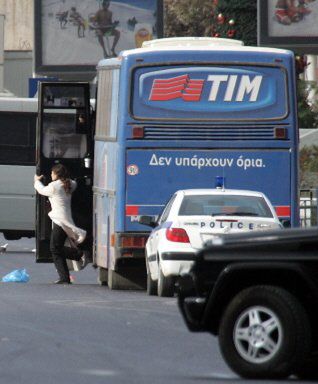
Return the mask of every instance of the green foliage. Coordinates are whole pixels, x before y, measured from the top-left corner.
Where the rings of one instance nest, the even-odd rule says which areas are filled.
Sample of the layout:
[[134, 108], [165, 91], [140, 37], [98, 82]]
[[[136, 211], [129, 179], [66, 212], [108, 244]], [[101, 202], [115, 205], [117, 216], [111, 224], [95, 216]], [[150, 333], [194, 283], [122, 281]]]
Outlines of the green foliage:
[[[164, 0], [164, 33], [166, 37], [185, 36], [212, 36], [215, 31], [219, 33], [222, 38], [229, 38], [228, 32], [233, 29], [235, 33], [232, 37], [244, 41], [245, 45], [256, 45], [257, 36], [256, 15], [257, 6], [256, 5], [257, 0], [244, 0], [240, 1], [226, 0], [217, 0]], [[225, 19], [223, 24], [219, 23], [217, 17], [221, 12]], [[229, 24], [229, 20], [234, 20], [234, 25]]]
[[301, 149], [299, 154], [300, 172], [300, 189], [309, 189], [318, 186], [318, 146], [314, 145], [312, 146], [306, 146]]
[[211, 13], [213, 9], [212, 0], [164, 0], [164, 32], [166, 37], [187, 36], [206, 36], [206, 30], [211, 22]]
[[242, 40], [245, 45], [257, 45], [257, 0], [219, 0], [218, 3], [217, 10], [218, 14], [221, 13], [226, 17], [225, 23], [218, 26], [222, 37], [227, 37], [227, 33], [229, 29], [228, 21], [232, 19], [235, 23], [232, 28], [235, 30], [235, 39]]
[[318, 174], [318, 146], [314, 145], [310, 146], [307, 146], [303, 147], [300, 151], [300, 163], [302, 164], [302, 168], [304, 171], [317, 172]]
[[318, 107], [317, 102], [312, 104], [308, 103], [308, 97], [310, 92], [317, 94], [317, 86], [315, 82], [311, 82], [302, 80], [297, 80], [297, 97], [298, 119], [298, 123], [300, 128], [318, 128], [318, 113], [317, 115]]

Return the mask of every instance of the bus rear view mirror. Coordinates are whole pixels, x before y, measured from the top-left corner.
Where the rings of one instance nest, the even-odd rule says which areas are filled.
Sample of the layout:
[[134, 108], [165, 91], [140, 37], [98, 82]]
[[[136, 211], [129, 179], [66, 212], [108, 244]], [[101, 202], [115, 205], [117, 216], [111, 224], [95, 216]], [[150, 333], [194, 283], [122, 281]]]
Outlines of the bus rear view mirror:
[[152, 216], [140, 216], [140, 219], [139, 217], [138, 221], [140, 224], [148, 226], [153, 228], [157, 226], [157, 222], [156, 222], [154, 217]]

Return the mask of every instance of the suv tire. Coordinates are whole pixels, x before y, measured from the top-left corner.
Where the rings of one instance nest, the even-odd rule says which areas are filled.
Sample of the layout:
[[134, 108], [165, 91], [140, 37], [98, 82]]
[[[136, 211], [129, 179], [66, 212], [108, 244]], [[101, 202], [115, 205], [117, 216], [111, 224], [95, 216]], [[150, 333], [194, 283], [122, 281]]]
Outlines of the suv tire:
[[311, 354], [305, 361], [302, 365], [298, 367], [295, 373], [298, 378], [302, 380], [313, 380], [318, 381], [318, 352], [316, 351], [316, 352]]
[[222, 317], [219, 329], [219, 341], [222, 354], [230, 367], [242, 377], [258, 379], [278, 379], [287, 377], [295, 371], [295, 366], [301, 366], [310, 352], [310, 325], [306, 312], [298, 300], [286, 290], [279, 287], [265, 286], [254, 286], [243, 290], [234, 297], [226, 309]]

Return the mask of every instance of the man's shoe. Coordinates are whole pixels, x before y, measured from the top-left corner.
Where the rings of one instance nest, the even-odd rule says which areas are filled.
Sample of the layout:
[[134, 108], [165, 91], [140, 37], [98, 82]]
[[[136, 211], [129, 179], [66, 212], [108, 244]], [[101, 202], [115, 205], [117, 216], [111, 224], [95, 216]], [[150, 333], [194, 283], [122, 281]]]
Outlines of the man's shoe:
[[63, 280], [59, 279], [59, 280], [54, 281], [54, 284], [72, 284], [70, 280]]

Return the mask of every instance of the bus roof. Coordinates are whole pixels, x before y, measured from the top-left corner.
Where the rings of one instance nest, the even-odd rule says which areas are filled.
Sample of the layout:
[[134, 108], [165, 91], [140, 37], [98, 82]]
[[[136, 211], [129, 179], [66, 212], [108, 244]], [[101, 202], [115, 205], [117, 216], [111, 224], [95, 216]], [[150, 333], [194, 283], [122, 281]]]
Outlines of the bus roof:
[[[243, 41], [234, 39], [209, 37], [176, 37], [170, 38], [156, 39], [144, 42], [142, 46], [141, 50], [145, 50], [148, 49], [157, 51], [158, 50], [202, 50], [203, 47], [205, 51], [206, 50], [219, 50], [223, 51], [225, 50], [249, 52], [263, 52], [280, 53], [284, 53], [291, 52], [283, 49], [263, 47], [248, 46], [244, 46]], [[130, 54], [131, 50], [123, 52]], [[139, 52], [139, 49], [135, 50], [135, 51]]]
[[37, 113], [38, 109], [38, 99], [36, 98], [26, 98], [4, 97], [0, 97], [0, 111], [3, 112], [32, 112]]
[[244, 46], [236, 45], [200, 45], [176, 46], [170, 45], [164, 46], [157, 47], [151, 47], [140, 48], [128, 50], [122, 52], [122, 56], [125, 57], [134, 54], [139, 54], [144, 52], [173, 51], [189, 50], [190, 51], [217, 51], [248, 52], [255, 53], [260, 52], [264, 52], [276, 54], [291, 54], [291, 51], [282, 49], [275, 48], [261, 47]]
[[199, 37], [175, 37], [173, 38], [164, 38], [151, 40], [143, 42], [142, 48], [164, 48], [168, 46], [180, 47], [184, 47], [189, 46], [189, 47], [198, 46], [205, 46], [203, 47], [210, 46], [242, 46], [244, 45], [243, 41], [239, 40], [223, 38]]
[[186, 51], [223, 52], [254, 53], [265, 53], [289, 56], [294, 54], [289, 50], [267, 47], [244, 46], [241, 40], [202, 37], [182, 37], [180, 38], [167, 38], [152, 40], [144, 42], [142, 47], [133, 49], [125, 50], [121, 52], [119, 58], [103, 59], [98, 63], [98, 68], [106, 66], [120, 66], [121, 62], [121, 57], [125, 58], [134, 55], [152, 52], [161, 52], [165, 51], [167, 52]]

